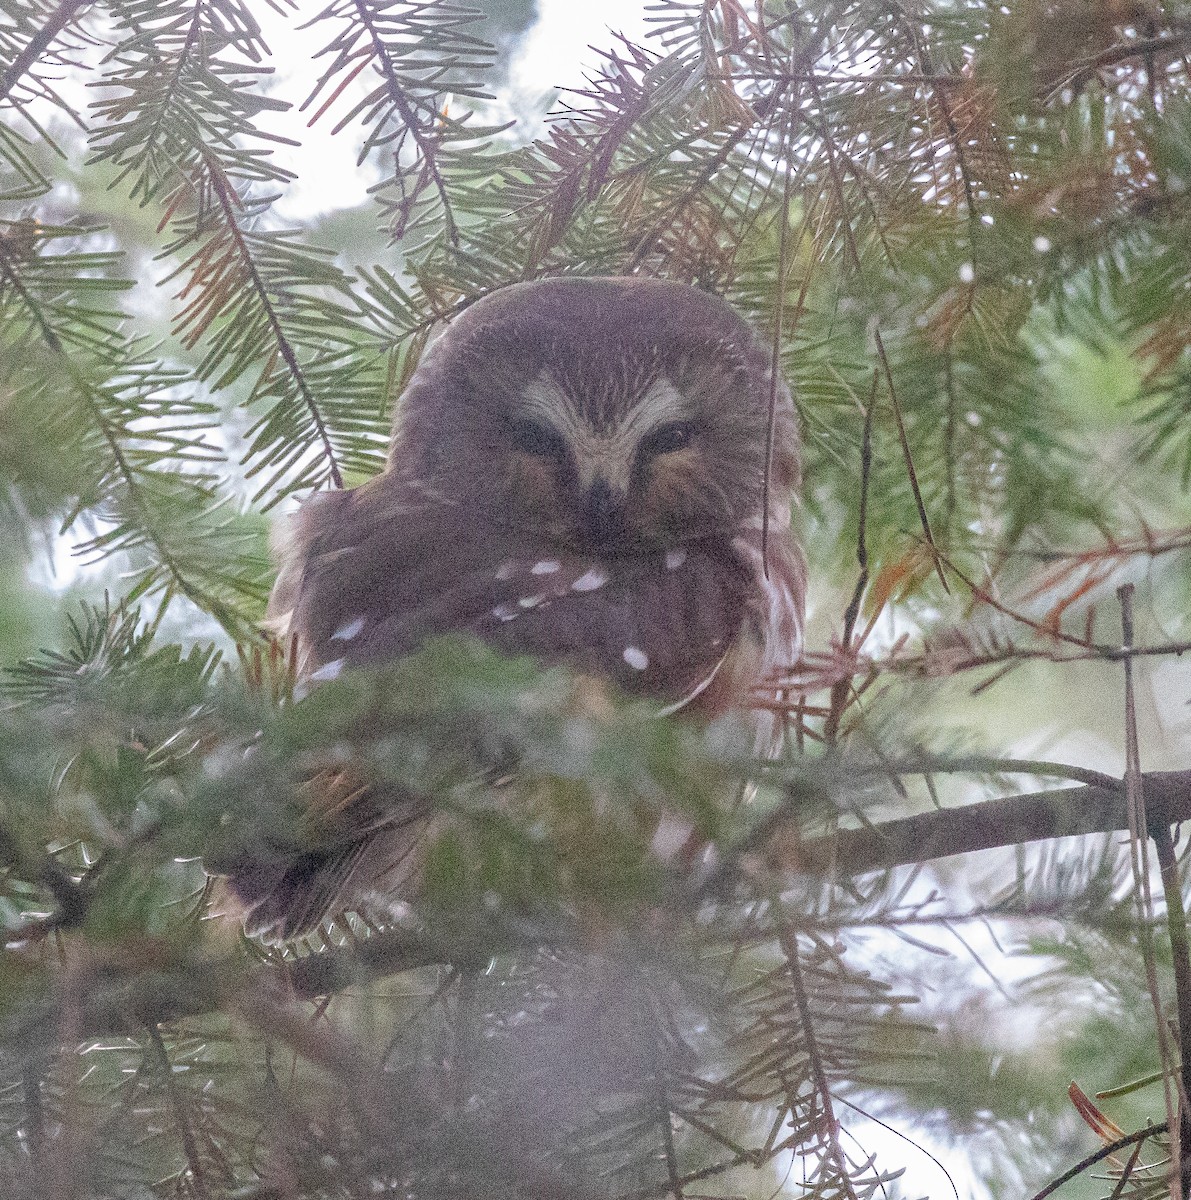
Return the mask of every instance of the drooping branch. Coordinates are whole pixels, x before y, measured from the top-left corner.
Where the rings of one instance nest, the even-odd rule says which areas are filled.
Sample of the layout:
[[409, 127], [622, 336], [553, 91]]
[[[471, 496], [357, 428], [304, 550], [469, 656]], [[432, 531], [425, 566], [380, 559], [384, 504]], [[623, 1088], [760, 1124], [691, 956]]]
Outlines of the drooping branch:
[[432, 182], [442, 208], [446, 237], [452, 245], [457, 245], [459, 237], [451, 198], [437, 160], [437, 146], [432, 132], [424, 128], [415, 109], [415, 105], [403, 86], [369, 7], [360, 0], [352, 0], [360, 21], [366, 31], [372, 47], [372, 60], [383, 78], [389, 99], [401, 118], [422, 159], [425, 174]]
[[241, 202], [214, 157], [204, 152], [203, 157], [211, 187], [218, 199], [225, 223], [243, 270], [266, 320], [277, 350], [310, 416], [328, 466], [329, 476], [336, 489], [343, 489], [344, 481], [337, 455], [322, 412], [299, 360], [297, 352], [282, 324], [273, 298], [245, 236], [240, 221]]

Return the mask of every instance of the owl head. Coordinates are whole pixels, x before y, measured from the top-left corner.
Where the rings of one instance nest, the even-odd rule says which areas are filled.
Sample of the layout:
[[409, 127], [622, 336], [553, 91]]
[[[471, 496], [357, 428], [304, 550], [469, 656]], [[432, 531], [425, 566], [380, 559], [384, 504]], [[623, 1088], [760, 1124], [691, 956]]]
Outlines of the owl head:
[[[762, 511], [771, 401], [769, 352], [725, 302], [688, 285], [636, 278], [558, 278], [506, 287], [471, 306], [446, 331], [419, 366], [402, 400], [390, 460], [390, 474], [404, 481], [415, 480], [499, 522], [517, 525], [569, 545], [611, 554], [645, 550], [731, 528]], [[787, 512], [798, 473], [796, 424], [789, 393], [779, 381], [769, 484], [773, 510]]]

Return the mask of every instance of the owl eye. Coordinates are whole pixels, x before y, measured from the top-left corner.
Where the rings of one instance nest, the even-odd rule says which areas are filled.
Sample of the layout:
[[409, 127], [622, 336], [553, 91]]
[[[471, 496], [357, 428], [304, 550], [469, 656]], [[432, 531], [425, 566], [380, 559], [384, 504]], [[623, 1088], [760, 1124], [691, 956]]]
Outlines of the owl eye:
[[546, 457], [560, 460], [565, 459], [570, 450], [564, 436], [547, 423], [529, 418], [519, 418], [512, 421], [510, 425], [511, 438], [517, 449], [527, 454], [539, 457]]
[[690, 442], [695, 432], [690, 422], [677, 421], [664, 424], [651, 431], [640, 443], [639, 452], [642, 457], [650, 457], [672, 453], [684, 449]]

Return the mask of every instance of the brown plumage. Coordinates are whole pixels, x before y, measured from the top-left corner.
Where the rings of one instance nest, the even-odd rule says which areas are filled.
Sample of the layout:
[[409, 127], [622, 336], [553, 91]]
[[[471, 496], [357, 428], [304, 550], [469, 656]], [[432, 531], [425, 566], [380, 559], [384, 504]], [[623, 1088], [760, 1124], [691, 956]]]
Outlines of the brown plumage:
[[[802, 558], [787, 529], [798, 474], [798, 441], [793, 407], [785, 385], [771, 386], [768, 351], [724, 302], [689, 286], [652, 280], [565, 278], [511, 286], [479, 301], [459, 316], [428, 352], [403, 395], [386, 472], [355, 490], [318, 494], [303, 506], [293, 524], [269, 610], [278, 630], [297, 636], [300, 679], [309, 686], [353, 666], [392, 661], [434, 635], [466, 631], [509, 653], [527, 653], [704, 716], [745, 705], [770, 670], [795, 658], [801, 638], [805, 578]], [[345, 790], [328, 847], [281, 864], [246, 863], [232, 873], [232, 886], [249, 909], [249, 929], [290, 937], [367, 894], [393, 896], [415, 869], [428, 815], [412, 802], [383, 805], [341, 781], [322, 779], [323, 791]], [[771, 718], [758, 716], [759, 745], [772, 751], [778, 733]], [[768, 452], [768, 575], [760, 554]], [[776, 396], [772, 442], [768, 435], [772, 397]]]

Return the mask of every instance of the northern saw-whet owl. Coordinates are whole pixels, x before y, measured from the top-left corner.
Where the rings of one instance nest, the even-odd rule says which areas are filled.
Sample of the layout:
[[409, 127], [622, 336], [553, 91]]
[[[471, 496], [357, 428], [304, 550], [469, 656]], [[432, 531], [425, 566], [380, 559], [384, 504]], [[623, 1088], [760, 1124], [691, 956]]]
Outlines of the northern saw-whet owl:
[[[467, 308], [429, 349], [402, 396], [386, 471], [357, 489], [320, 493], [304, 504], [291, 526], [270, 608], [276, 630], [296, 639], [298, 679], [310, 686], [352, 667], [393, 661], [435, 635], [468, 632], [503, 652], [529, 655], [705, 718], [756, 702], [768, 676], [798, 656], [806, 585], [803, 558], [788, 529], [799, 473], [798, 434], [789, 391], [771, 380], [770, 353], [725, 302], [688, 285], [639, 278], [557, 278], [505, 287]], [[230, 871], [251, 931], [291, 937], [367, 895], [397, 896], [410, 887], [430, 818], [424, 808], [398, 805], [390, 812], [353, 799], [361, 814], [327, 845], [286, 864], [245, 864]], [[772, 753], [780, 729], [773, 715], [757, 711], [758, 748]], [[761, 536], [768, 503], [768, 533], [764, 562]]]

